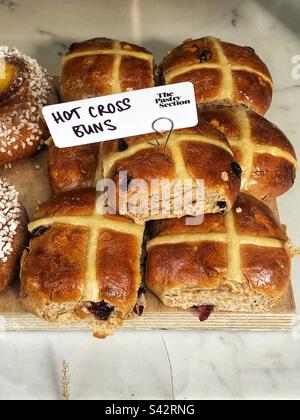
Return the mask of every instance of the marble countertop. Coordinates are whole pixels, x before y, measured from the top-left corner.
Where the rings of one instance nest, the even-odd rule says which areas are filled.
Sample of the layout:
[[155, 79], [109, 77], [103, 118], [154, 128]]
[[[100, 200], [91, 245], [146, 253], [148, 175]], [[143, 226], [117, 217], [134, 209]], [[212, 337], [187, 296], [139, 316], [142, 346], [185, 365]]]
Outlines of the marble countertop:
[[[299, 323], [292, 333], [226, 333], [222, 332], [178, 333], [159, 332], [151, 333], [122, 332], [104, 342], [98, 342], [85, 333], [11, 333], [0, 336], [0, 399], [59, 399], [59, 373], [61, 360], [65, 359], [70, 362], [72, 375], [72, 398], [77, 399], [287, 399], [300, 399], [300, 316]], [[0, 43], [14, 46], [35, 57], [54, 74], [59, 74], [61, 58], [70, 43], [97, 36], [118, 38], [144, 45], [156, 54], [158, 60], [171, 48], [187, 38], [213, 35], [235, 43], [253, 46], [268, 64], [273, 75], [276, 89], [273, 105], [268, 115], [269, 119], [280, 126], [290, 138], [300, 157], [300, 105], [298, 72], [291, 60], [300, 54], [300, 0], [201, 0], [85, 0], [48, 1], [32, 0], [0, 0]], [[288, 225], [290, 236], [296, 244], [300, 245], [300, 177], [294, 188], [279, 201], [283, 222]], [[293, 264], [293, 280], [298, 306], [300, 311], [300, 257]]]

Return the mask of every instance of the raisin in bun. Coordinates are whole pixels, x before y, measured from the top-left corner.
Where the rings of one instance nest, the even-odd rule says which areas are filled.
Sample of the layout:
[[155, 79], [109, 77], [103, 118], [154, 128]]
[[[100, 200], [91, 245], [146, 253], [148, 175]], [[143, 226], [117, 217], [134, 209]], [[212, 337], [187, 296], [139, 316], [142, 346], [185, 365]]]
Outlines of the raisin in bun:
[[0, 292], [4, 290], [19, 274], [20, 258], [23, 251], [27, 243], [27, 229], [28, 217], [25, 209], [18, 199], [18, 194], [14, 187], [10, 186], [5, 180], [0, 179]]
[[215, 107], [211, 109], [203, 109], [199, 116], [225, 134], [234, 153], [235, 158], [242, 168], [242, 182], [241, 189], [242, 191], [259, 199], [263, 199], [267, 197], [275, 198], [287, 192], [293, 185], [295, 180], [298, 167], [295, 151], [291, 143], [280, 129], [253, 111], [242, 108], [233, 108]]
[[80, 322], [91, 327], [96, 337], [103, 338], [111, 334], [122, 325], [125, 320], [137, 314], [142, 314], [145, 301], [141, 284], [141, 267], [144, 227], [137, 226], [132, 222], [119, 216], [102, 216], [98, 209], [96, 192], [91, 189], [80, 192], [62, 194], [40, 206], [37, 212], [37, 220], [29, 225], [31, 240], [29, 248], [23, 253], [21, 273], [21, 302], [25, 309], [50, 322], [67, 323]]
[[225, 215], [206, 215], [202, 224], [187, 224], [185, 219], [154, 222], [150, 227], [150, 233], [153, 239], [148, 242], [148, 249], [146, 283], [150, 290], [156, 294], [166, 306], [181, 308], [185, 309], [195, 307], [205, 308], [214, 307], [216, 311], [243, 312], [267, 312], [278, 304], [286, 294], [290, 279], [292, 248], [284, 228], [278, 221], [267, 206], [253, 197], [241, 194], [232, 212]]
[[212, 37], [195, 40], [188, 40], [168, 54], [161, 65], [162, 79], [167, 84], [191, 81], [195, 87], [197, 104], [209, 104], [213, 103], [224, 104], [242, 104], [254, 110], [260, 115], [264, 115], [270, 107], [273, 94], [273, 83], [269, 70], [252, 48], [233, 45]]
[[14, 48], [4, 47], [0, 47], [0, 166], [4, 166], [12, 163], [16, 161], [30, 156], [40, 149], [49, 136], [47, 127], [42, 115], [42, 107], [55, 103], [57, 99], [52, 80], [48, 75], [46, 70], [42, 69], [37, 61], [23, 54]]

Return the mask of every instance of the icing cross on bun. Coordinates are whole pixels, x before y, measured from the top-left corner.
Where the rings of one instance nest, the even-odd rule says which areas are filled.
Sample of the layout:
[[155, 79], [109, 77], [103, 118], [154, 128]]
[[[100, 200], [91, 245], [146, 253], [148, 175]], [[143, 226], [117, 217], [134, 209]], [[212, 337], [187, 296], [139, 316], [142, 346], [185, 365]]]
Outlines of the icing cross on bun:
[[44, 106], [55, 103], [57, 99], [52, 79], [48, 75], [47, 71], [42, 68], [35, 59], [30, 58], [16, 49], [3, 46], [0, 49], [0, 166], [8, 165], [20, 159], [29, 157], [39, 150], [49, 136], [48, 130], [41, 111]]
[[197, 104], [223, 104], [228, 105], [242, 104], [254, 110], [261, 115], [265, 115], [271, 104], [273, 93], [273, 85], [272, 78], [268, 69], [252, 48], [239, 46], [224, 42], [213, 37], [208, 37], [195, 40], [188, 40], [168, 54], [163, 61], [161, 67], [161, 77], [166, 84], [185, 82], [193, 82], [195, 89]]
[[4, 290], [14, 279], [17, 275], [19, 268], [19, 263], [20, 257], [26, 244], [27, 234], [27, 229], [28, 217], [26, 212], [19, 200], [17, 191], [4, 180], [0, 178], [0, 291]]

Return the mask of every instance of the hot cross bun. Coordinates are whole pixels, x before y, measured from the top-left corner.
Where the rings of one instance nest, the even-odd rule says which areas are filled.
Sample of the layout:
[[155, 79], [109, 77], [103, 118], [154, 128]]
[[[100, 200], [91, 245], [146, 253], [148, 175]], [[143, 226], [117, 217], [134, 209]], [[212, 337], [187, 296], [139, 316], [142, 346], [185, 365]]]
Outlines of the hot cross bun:
[[62, 95], [65, 101], [79, 100], [86, 98], [109, 95], [129, 91], [152, 87], [154, 86], [154, 58], [152, 54], [144, 48], [125, 42], [104, 38], [97, 38], [90, 40], [73, 44], [64, 58], [62, 77]]
[[60, 195], [40, 206], [37, 212], [37, 220], [29, 225], [31, 236], [30, 248], [23, 253], [21, 273], [21, 301], [25, 309], [49, 321], [61, 323], [83, 322], [93, 329], [95, 336], [102, 338], [112, 334], [127, 319], [136, 314], [141, 315], [145, 306], [143, 292], [141, 288], [141, 270], [144, 227], [136, 225], [131, 221], [119, 216], [103, 216], [98, 205], [97, 196], [94, 190], [86, 190], [79, 193], [68, 193]]
[[241, 190], [246, 193], [261, 199], [268, 197], [275, 198], [287, 192], [293, 185], [295, 180], [298, 167], [295, 151], [292, 145], [283, 132], [274, 125], [253, 111], [242, 108], [233, 108], [215, 107], [211, 109], [205, 109], [201, 111], [200, 117], [224, 133], [226, 136], [237, 161], [243, 169]]
[[199, 104], [227, 104], [231, 105], [242, 104], [254, 110], [261, 115], [265, 114], [270, 106], [273, 94], [273, 83], [269, 70], [252, 48], [233, 45], [212, 37], [195, 40], [188, 40], [168, 54], [161, 64], [161, 73], [162, 81], [167, 84], [191, 81], [195, 85], [196, 99]]
[[278, 221], [267, 206], [253, 197], [241, 194], [232, 211], [225, 215], [206, 215], [202, 224], [187, 225], [185, 218], [178, 220], [168, 220], [152, 223], [148, 229], [152, 238], [147, 245], [148, 256], [147, 260], [146, 283], [150, 290], [156, 294], [166, 306], [188, 309], [199, 306], [201, 319], [210, 313], [213, 308], [217, 311], [242, 312], [268, 312], [284, 297], [290, 282], [291, 260], [291, 246], [284, 228]]
[[[154, 58], [152, 54], [143, 48], [129, 43], [105, 38], [97, 38], [79, 43], [73, 44], [65, 57], [62, 72], [62, 95], [65, 101], [71, 101], [153, 87], [154, 83]], [[94, 184], [95, 174], [97, 170], [101, 145], [97, 144], [59, 149], [50, 141], [49, 146], [49, 177], [51, 189], [54, 194], [90, 187]]]

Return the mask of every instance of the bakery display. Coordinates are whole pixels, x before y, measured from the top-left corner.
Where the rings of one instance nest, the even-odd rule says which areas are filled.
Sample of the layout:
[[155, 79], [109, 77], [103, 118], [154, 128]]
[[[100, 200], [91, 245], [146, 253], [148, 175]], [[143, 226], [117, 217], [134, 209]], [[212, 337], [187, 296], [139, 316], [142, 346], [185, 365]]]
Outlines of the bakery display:
[[[61, 91], [64, 101], [70, 101], [114, 94], [135, 90], [154, 87], [154, 56], [144, 48], [124, 42], [105, 38], [97, 38], [79, 43], [73, 44], [64, 59], [61, 81]], [[63, 149], [58, 149], [53, 142], [49, 142], [49, 181], [53, 194], [85, 188], [93, 185], [98, 163], [101, 145], [97, 144]]]
[[269, 70], [252, 48], [230, 44], [212, 37], [208, 37], [195, 40], [187, 40], [168, 54], [163, 61], [161, 67], [161, 77], [163, 82], [167, 84], [183, 82], [193, 82], [195, 89], [197, 103], [202, 104], [218, 104], [229, 105], [242, 104], [252, 109], [261, 115], [265, 114], [270, 106], [273, 94], [273, 83]]
[[25, 209], [19, 200], [17, 192], [14, 187], [10, 186], [6, 180], [0, 179], [0, 292], [7, 288], [18, 276], [20, 263], [20, 257], [27, 243], [27, 229], [28, 217]]
[[242, 179], [241, 190], [246, 193], [261, 199], [268, 197], [275, 198], [285, 193], [293, 186], [295, 179], [298, 166], [295, 151], [292, 145], [283, 132], [271, 123], [253, 111], [242, 108], [213, 107], [215, 108], [203, 109], [199, 116], [225, 134], [234, 153], [235, 158], [242, 168]]
[[[281, 131], [263, 117], [272, 102], [273, 85], [270, 73], [253, 49], [230, 44], [210, 37], [188, 41], [168, 54], [160, 68], [160, 83], [193, 82], [199, 109], [199, 121], [195, 127], [114, 140], [107, 142], [60, 149], [48, 138], [48, 180], [43, 171], [31, 205], [28, 199], [30, 181], [22, 194], [29, 211], [33, 202], [41, 203], [50, 195], [46, 182], [51, 185], [52, 199], [39, 206], [35, 219], [26, 230], [27, 216], [15, 190], [4, 181], [0, 183], [0, 291], [7, 289], [0, 295], [0, 315], [8, 309], [26, 324], [26, 328], [50, 329], [90, 327], [97, 338], [106, 338], [131, 319], [130, 328], [159, 329], [244, 328], [248, 329], [291, 328], [295, 308], [290, 279], [292, 256], [297, 253], [289, 240], [285, 229], [262, 199], [275, 209], [275, 198], [287, 192], [294, 184], [297, 168], [297, 159], [293, 146]], [[51, 78], [36, 62], [13, 49], [2, 47], [0, 53], [0, 166], [32, 155], [49, 136], [40, 109], [56, 100]], [[144, 48], [124, 42], [105, 38], [97, 38], [72, 45], [62, 61], [61, 96], [65, 102], [153, 87], [158, 80], [152, 54]], [[26, 186], [26, 166], [17, 166], [16, 172], [8, 171], [18, 185]], [[22, 253], [20, 306], [16, 301], [19, 292], [15, 285], [7, 288], [19, 267]], [[149, 288], [147, 317], [140, 318], [146, 306], [144, 283]], [[200, 321], [206, 321], [214, 310], [215, 315], [208, 324], [200, 324], [193, 310], [198, 307]], [[204, 190], [204, 201], [199, 203], [198, 188]], [[28, 248], [26, 241], [29, 231], [30, 241]]]
[[152, 238], [147, 244], [148, 256], [147, 262], [146, 283], [150, 290], [158, 296], [165, 305], [183, 309], [198, 307], [200, 312], [200, 318], [203, 322], [210, 314], [212, 310], [235, 312], [268, 312], [284, 297], [288, 287], [290, 278], [292, 249], [284, 228], [276, 219], [267, 205], [252, 197], [242, 194], [238, 199], [232, 212], [225, 215], [206, 215], [203, 225], [186, 226], [185, 219], [156, 222], [150, 226], [150, 234]]
[[86, 190], [77, 194], [71, 193], [62, 194], [40, 206], [37, 212], [37, 220], [29, 225], [31, 236], [30, 247], [23, 253], [21, 273], [21, 303], [25, 309], [48, 321], [60, 323], [83, 322], [91, 327], [96, 337], [103, 338], [110, 335], [134, 314], [141, 315], [145, 305], [141, 279], [142, 248], [144, 227], [136, 225], [130, 221], [119, 216], [102, 216], [98, 210], [96, 193], [92, 190]]
[[42, 115], [42, 108], [47, 105], [53, 104], [57, 101], [56, 94], [53, 86], [53, 82], [46, 71], [33, 59], [18, 51], [16, 48], [0, 47], [0, 166], [9, 165], [14, 162], [21, 159], [32, 156], [36, 151], [40, 149], [49, 136], [48, 129]]

